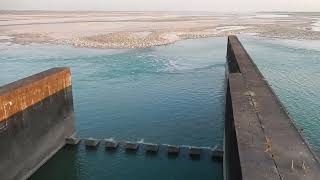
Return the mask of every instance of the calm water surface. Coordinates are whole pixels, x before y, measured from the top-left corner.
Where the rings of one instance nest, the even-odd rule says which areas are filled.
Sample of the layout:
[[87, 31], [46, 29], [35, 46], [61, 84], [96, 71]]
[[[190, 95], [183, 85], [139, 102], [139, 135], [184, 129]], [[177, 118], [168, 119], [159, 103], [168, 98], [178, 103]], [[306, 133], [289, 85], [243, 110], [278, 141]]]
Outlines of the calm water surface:
[[[81, 137], [112, 138], [119, 140], [127, 140], [157, 143], [194, 145], [199, 146], [222, 147], [223, 133], [225, 55], [226, 51], [226, 38], [211, 38], [207, 39], [188, 40], [165, 46], [145, 49], [125, 50], [104, 50], [75, 48], [64, 46], [40, 45], [0, 45], [0, 62], [1, 66], [0, 75], [0, 84], [4, 84], [46, 69], [55, 66], [71, 66], [73, 75], [73, 89], [75, 104], [77, 133]], [[316, 41], [296, 41], [268, 39], [245, 36], [241, 36], [240, 39], [262, 72], [287, 108], [298, 127], [304, 129], [304, 133], [315, 151], [320, 151], [320, 47], [320, 43]], [[182, 179], [187, 180], [204, 179], [222, 179], [222, 164], [205, 156], [198, 160], [190, 160], [188, 156], [184, 155], [174, 158], [168, 158], [163, 149], [157, 156], [146, 156], [142, 150], [134, 154], [125, 153], [122, 149], [113, 153], [107, 152], [101, 147], [97, 151], [87, 150], [82, 146], [76, 148], [65, 148], [60, 151], [44, 166], [32, 176], [31, 180], [53, 179], [70, 180], [129, 179]]]

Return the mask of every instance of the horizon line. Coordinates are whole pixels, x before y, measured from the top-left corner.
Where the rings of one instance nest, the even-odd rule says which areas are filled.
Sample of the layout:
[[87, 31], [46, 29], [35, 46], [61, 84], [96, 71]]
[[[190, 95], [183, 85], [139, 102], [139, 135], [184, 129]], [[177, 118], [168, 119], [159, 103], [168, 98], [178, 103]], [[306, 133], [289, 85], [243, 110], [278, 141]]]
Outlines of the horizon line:
[[235, 11], [237, 10], [231, 11], [222, 11], [202, 10], [83, 10], [85, 9], [77, 10], [55, 10], [35, 9], [23, 9], [19, 10], [15, 9], [0, 9], [0, 12], [7, 11], [26, 12], [30, 11], [41, 12], [199, 12], [218, 13], [320, 13], [320, 11], [277, 11]]

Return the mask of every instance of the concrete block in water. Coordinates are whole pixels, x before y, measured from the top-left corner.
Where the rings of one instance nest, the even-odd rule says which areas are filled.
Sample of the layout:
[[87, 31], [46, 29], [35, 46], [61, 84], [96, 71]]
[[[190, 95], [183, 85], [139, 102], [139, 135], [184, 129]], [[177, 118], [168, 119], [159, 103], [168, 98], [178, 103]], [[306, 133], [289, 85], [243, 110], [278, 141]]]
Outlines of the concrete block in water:
[[65, 143], [68, 145], [78, 145], [80, 141], [80, 139], [75, 137], [69, 137], [65, 139]]
[[223, 150], [211, 150], [210, 153], [211, 158], [218, 159], [223, 159], [223, 154], [224, 154]]
[[128, 150], [137, 150], [139, 146], [139, 144], [134, 142], [125, 142], [125, 149]]
[[115, 141], [105, 140], [105, 147], [108, 149], [117, 149], [119, 144], [119, 143]]
[[177, 155], [179, 153], [180, 149], [180, 147], [175, 145], [168, 145], [167, 148], [168, 154], [172, 154]]
[[89, 138], [84, 140], [85, 146], [90, 147], [96, 147], [99, 143], [100, 141], [96, 139], [92, 138]]
[[198, 147], [190, 147], [189, 150], [189, 155], [192, 156], [200, 156], [202, 151], [202, 149]]
[[158, 144], [154, 144], [148, 143], [149, 144], [145, 144], [145, 149], [147, 152], [151, 152], [155, 153], [158, 152], [159, 148], [159, 145]]

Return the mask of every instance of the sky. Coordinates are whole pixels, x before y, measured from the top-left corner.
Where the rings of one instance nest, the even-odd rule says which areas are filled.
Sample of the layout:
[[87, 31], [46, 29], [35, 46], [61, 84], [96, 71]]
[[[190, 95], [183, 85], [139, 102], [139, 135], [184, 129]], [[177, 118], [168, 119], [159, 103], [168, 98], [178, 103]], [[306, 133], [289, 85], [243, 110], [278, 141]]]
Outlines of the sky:
[[95, 10], [118, 11], [195, 11], [202, 11], [225, 12], [244, 12], [267, 11], [305, 11], [320, 12], [320, 0], [0, 0], [0, 10]]

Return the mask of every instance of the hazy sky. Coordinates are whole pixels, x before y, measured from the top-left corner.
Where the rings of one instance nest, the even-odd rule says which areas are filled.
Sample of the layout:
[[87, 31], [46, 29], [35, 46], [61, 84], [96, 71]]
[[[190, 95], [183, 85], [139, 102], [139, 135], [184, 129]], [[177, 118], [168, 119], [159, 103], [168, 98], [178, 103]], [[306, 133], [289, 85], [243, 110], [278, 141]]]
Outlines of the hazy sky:
[[139, 10], [184, 11], [188, 10], [199, 11], [244, 11], [242, 12], [251, 11], [320, 11], [320, 0], [0, 0], [0, 10], [5, 10], [9, 9], [18, 10]]

